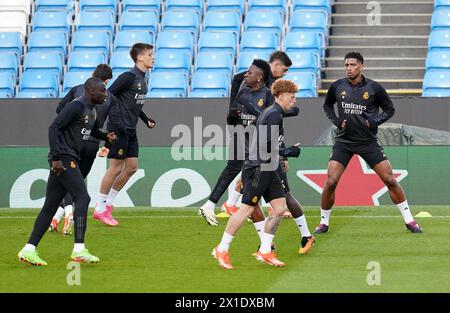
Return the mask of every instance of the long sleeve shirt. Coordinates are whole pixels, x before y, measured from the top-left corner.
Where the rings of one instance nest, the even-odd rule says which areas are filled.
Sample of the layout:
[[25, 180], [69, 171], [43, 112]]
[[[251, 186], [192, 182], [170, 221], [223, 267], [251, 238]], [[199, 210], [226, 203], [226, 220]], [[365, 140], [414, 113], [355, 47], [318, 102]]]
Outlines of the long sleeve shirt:
[[[119, 132], [124, 130], [124, 126], [122, 122], [120, 114], [119, 107], [117, 100], [109, 91], [106, 91], [106, 97], [104, 103], [96, 105], [98, 125], [102, 129], [107, 117], [109, 122], [109, 129], [112, 131]], [[56, 110], [57, 113], [60, 113], [68, 103], [72, 102], [76, 98], [82, 96], [84, 92], [84, 84], [80, 84], [71, 88], [64, 98], [60, 102]], [[91, 136], [88, 141], [99, 142], [98, 139]]]
[[146, 73], [135, 67], [121, 74], [108, 89], [117, 99], [119, 106], [119, 110], [124, 128], [134, 130], [136, 129], [138, 118], [140, 118], [147, 124], [150, 119], [147, 116], [142, 110], [148, 89], [145, 74]]
[[50, 126], [48, 131], [50, 151], [48, 156], [49, 160], [59, 160], [65, 156], [71, 157], [78, 161], [80, 160], [80, 153], [83, 142], [88, 140], [91, 135], [102, 140], [107, 140], [107, 134], [101, 131], [98, 124], [95, 105], [89, 102], [85, 96], [81, 96], [65, 106], [62, 110], [56, 117]]
[[[378, 126], [390, 119], [394, 114], [395, 110], [392, 102], [385, 89], [378, 83], [363, 76], [363, 80], [357, 85], [352, 85], [347, 78], [339, 79], [331, 85], [327, 93], [323, 107], [326, 114], [330, 120], [338, 129], [335, 140], [339, 142], [350, 143], [355, 143], [376, 141]], [[343, 120], [347, 120], [346, 127], [342, 129], [341, 126]], [[338, 114], [337, 116], [334, 107], [336, 103]], [[367, 128], [366, 120], [370, 123]], [[382, 113], [379, 112], [381, 107]]]
[[[283, 143], [284, 137], [283, 119], [285, 114], [285, 112], [279, 104], [275, 102], [274, 104], [263, 111], [257, 120], [255, 126], [255, 133], [250, 135], [250, 139], [246, 146], [246, 154], [244, 168], [253, 168], [270, 163], [274, 165], [273, 171], [279, 166], [279, 157], [289, 157], [294, 155], [290, 148], [286, 148]], [[274, 148], [279, 152], [274, 154], [273, 149]], [[266, 132], [265, 139], [261, 132]], [[276, 159], [272, 159], [273, 156]]]

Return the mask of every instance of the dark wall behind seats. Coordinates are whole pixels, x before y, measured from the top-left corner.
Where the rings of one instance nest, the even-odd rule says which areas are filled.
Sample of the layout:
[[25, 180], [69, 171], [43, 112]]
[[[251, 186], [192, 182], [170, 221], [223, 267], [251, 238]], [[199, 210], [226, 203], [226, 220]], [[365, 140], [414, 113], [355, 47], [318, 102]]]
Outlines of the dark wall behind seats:
[[[171, 138], [172, 127], [179, 124], [185, 124], [193, 131], [194, 117], [202, 117], [203, 128], [210, 124], [220, 125], [224, 130], [229, 99], [148, 99], [144, 107], [144, 111], [157, 121], [156, 129], [149, 130], [139, 121], [138, 133], [140, 144], [144, 146], [169, 146], [178, 138]], [[59, 99], [1, 99], [0, 104], [0, 146], [16, 145], [48, 146], [48, 127], [55, 116], [55, 110]], [[428, 98], [401, 97], [392, 98], [396, 109], [395, 116], [388, 122], [393, 122], [441, 130], [450, 131], [450, 98]], [[299, 142], [303, 145], [313, 145], [323, 132], [331, 125], [322, 110], [323, 98], [314, 99], [298, 99], [297, 104], [300, 108], [300, 116], [285, 119], [286, 139], [288, 144]], [[205, 138], [202, 142], [206, 142], [209, 138]]]

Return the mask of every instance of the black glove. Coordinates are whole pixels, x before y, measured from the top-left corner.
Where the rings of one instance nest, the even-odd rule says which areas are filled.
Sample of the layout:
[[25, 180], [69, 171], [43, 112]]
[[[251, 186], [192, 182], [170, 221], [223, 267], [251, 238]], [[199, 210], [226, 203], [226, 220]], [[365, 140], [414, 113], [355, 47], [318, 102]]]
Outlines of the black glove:
[[301, 150], [301, 148], [296, 146], [292, 146], [288, 148], [285, 148], [283, 152], [283, 157], [293, 157], [298, 158], [300, 154]]
[[238, 124], [240, 119], [240, 111], [236, 108], [230, 108], [230, 109], [227, 116], [227, 124], [230, 125], [234, 125], [234, 126]]

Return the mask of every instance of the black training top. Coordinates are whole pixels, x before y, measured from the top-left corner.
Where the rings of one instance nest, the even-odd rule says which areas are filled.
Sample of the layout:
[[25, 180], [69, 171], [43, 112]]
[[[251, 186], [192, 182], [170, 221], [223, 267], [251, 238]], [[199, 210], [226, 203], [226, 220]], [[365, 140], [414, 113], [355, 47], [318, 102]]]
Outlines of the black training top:
[[80, 152], [83, 142], [89, 139], [90, 135], [102, 140], [107, 140], [107, 134], [101, 131], [98, 126], [97, 119], [97, 113], [94, 104], [90, 103], [84, 95], [73, 100], [70, 104], [65, 106], [62, 111], [58, 114], [52, 123], [49, 128], [49, 139], [50, 151], [48, 157], [49, 160], [59, 160], [64, 156], [73, 157], [76, 161], [80, 161]]
[[[385, 122], [394, 115], [395, 110], [392, 102], [385, 89], [378, 83], [363, 76], [363, 80], [355, 86], [351, 84], [347, 78], [339, 79], [331, 85], [327, 93], [323, 107], [327, 116], [338, 129], [335, 140], [339, 142], [350, 143], [368, 142], [377, 140], [377, 134], [378, 126]], [[347, 120], [346, 127], [341, 129], [342, 120]], [[339, 116], [335, 114], [334, 105], [336, 102]], [[366, 124], [366, 119], [370, 123], [368, 128]], [[379, 115], [379, 108], [383, 110]]]
[[242, 88], [239, 94], [237, 104], [237, 108], [240, 113], [239, 125], [240, 124], [247, 126], [253, 123], [264, 109], [269, 106], [274, 102], [274, 97], [271, 93], [269, 89], [264, 85], [259, 89], [254, 91], [250, 88], [246, 86]]
[[149, 119], [142, 110], [147, 92], [148, 89], [146, 80], [145, 73], [135, 66], [135, 67], [121, 74], [108, 89], [117, 99], [119, 104], [119, 109], [125, 129], [136, 129], [139, 116], [147, 125]]
[[[273, 147], [279, 147], [279, 152], [272, 164], [277, 165], [272, 169], [274, 170], [278, 167], [279, 161], [279, 156], [286, 157], [294, 156], [294, 155], [290, 148], [286, 148], [282, 145], [284, 138], [283, 118], [285, 117], [285, 112], [278, 103], [274, 102], [274, 104], [264, 110], [260, 115], [256, 122], [255, 126], [256, 136], [250, 136], [251, 139], [248, 144], [246, 142], [246, 154], [244, 168], [246, 169], [261, 166], [261, 164], [266, 164], [271, 163], [270, 155]], [[274, 136], [277, 135], [276, 142], [272, 143], [272, 136]], [[261, 132], [267, 132], [265, 139]], [[274, 126], [278, 134], [273, 133], [274, 130], [272, 126]], [[267, 142], [263, 143], [259, 140], [264, 140]]]
[[[106, 97], [104, 103], [96, 105], [97, 117], [98, 127], [102, 129], [107, 117], [109, 118], [110, 130], [117, 132], [124, 131], [124, 126], [120, 117], [119, 107], [116, 99], [107, 89], [106, 93]], [[57, 113], [60, 113], [65, 106], [73, 100], [83, 95], [84, 91], [84, 84], [80, 84], [71, 88], [64, 98], [60, 101], [56, 110]], [[88, 140], [98, 143], [99, 141], [98, 139], [91, 136]]]
[[[244, 79], [244, 77], [247, 71], [245, 71], [234, 75], [232, 82], [231, 90], [230, 95], [230, 106], [232, 106], [238, 93], [240, 87]], [[270, 77], [265, 81], [265, 85], [270, 89], [272, 85], [275, 80], [275, 77], [274, 79], [272, 75], [270, 72]]]

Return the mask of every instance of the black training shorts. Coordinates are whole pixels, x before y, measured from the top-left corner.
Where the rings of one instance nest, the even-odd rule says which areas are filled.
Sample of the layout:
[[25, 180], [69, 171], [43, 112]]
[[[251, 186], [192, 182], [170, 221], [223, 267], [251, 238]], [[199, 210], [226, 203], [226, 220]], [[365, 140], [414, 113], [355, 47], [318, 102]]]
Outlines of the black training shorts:
[[261, 197], [264, 197], [264, 200], [268, 203], [273, 200], [279, 198], [284, 198], [285, 196], [282, 183], [280, 178], [276, 171], [261, 171], [261, 167], [255, 167], [257, 168], [244, 169], [242, 173], [242, 182], [243, 186], [242, 195], [242, 203], [252, 206], [255, 206], [259, 201]]
[[355, 153], [361, 156], [371, 168], [372, 168], [379, 163], [387, 159], [383, 149], [377, 142], [357, 143], [349, 143], [335, 142], [330, 160], [336, 161], [340, 163], [345, 167], [347, 166], [350, 160]]
[[126, 158], [136, 157], [137, 158], [139, 154], [139, 150], [138, 141], [135, 131], [133, 132], [122, 132], [118, 134], [118, 140], [114, 141], [109, 151], [108, 158], [124, 160]]

